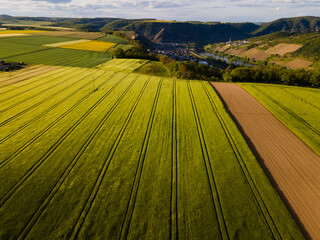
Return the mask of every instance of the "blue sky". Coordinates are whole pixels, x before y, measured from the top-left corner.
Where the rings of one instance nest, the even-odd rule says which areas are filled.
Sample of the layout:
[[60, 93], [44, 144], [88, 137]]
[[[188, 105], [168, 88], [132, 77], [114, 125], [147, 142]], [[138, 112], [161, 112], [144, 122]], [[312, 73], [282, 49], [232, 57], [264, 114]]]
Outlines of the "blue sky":
[[178, 20], [183, 21], [187, 20], [210, 21], [219, 21], [238, 22], [247, 21], [258, 22], [269, 21], [284, 17], [303, 16], [320, 16], [320, 0], [224, 0], [161, 0], [60, 0], [0, 0], [0, 14], [7, 14], [15, 16], [39, 16], [62, 17], [109, 17], [132, 18], [153, 18], [167, 20]]

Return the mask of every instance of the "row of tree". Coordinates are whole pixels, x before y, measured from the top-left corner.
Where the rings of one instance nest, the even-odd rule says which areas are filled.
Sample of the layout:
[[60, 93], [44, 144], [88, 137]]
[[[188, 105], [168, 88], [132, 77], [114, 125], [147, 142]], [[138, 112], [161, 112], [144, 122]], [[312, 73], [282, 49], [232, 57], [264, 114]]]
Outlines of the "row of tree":
[[295, 70], [291, 69], [287, 69], [279, 66], [259, 66], [255, 67], [238, 67], [233, 69], [229, 68], [226, 69], [223, 74], [223, 80], [233, 82], [245, 82], [264, 83], [281, 84], [297, 86], [319, 88], [320, 86], [320, 69], [312, 71], [307, 71], [303, 69]]

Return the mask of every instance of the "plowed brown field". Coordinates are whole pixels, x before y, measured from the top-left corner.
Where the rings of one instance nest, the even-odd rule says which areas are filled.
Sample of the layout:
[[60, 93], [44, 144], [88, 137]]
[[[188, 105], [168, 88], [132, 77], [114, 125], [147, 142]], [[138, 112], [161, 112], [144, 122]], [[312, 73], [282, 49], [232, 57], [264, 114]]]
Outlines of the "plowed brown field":
[[320, 157], [303, 142], [253, 97], [238, 85], [229, 83], [214, 83], [212, 84], [229, 109], [231, 114], [236, 121], [240, 129], [245, 136], [250, 146], [281, 196], [297, 222], [305, 233], [306, 237], [314, 239], [320, 239]]

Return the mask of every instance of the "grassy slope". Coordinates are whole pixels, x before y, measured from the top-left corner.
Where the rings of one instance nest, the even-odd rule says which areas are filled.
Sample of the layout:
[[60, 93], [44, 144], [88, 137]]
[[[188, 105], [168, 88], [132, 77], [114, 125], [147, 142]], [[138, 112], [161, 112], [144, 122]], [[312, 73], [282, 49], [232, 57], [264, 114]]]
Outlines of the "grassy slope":
[[244, 239], [280, 239], [303, 239], [299, 231], [226, 111], [211, 86], [205, 82], [177, 80], [93, 69], [61, 68], [52, 72], [0, 89], [1, 136], [0, 141], [0, 216], [0, 238], [12, 237], [47, 238], [98, 238], [102, 239], [127, 238], [163, 239], [178, 236], [185, 239], [220, 239], [224, 237]]
[[297, 135], [319, 154], [320, 154], [320, 105], [319, 101], [320, 97], [320, 90], [307, 88], [261, 84], [241, 84], [245, 89], [264, 105], [274, 114]]

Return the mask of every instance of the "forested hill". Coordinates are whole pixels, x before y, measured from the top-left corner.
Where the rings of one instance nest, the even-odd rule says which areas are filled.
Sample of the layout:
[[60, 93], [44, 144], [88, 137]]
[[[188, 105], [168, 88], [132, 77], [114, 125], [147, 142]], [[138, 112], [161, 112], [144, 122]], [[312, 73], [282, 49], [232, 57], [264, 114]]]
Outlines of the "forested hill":
[[121, 30], [134, 31], [154, 42], [159, 43], [179, 43], [194, 42], [203, 43], [227, 41], [230, 39], [243, 39], [249, 37], [251, 32], [257, 28], [258, 26], [252, 23], [230, 24], [232, 23], [210, 23], [188, 22], [178, 22], [156, 21], [139, 21], [131, 22], [123, 27], [124, 21], [115, 21], [103, 27], [103, 30]]
[[261, 27], [254, 31], [253, 30], [253, 35], [264, 35], [280, 31], [302, 30], [309, 29], [314, 30], [318, 27], [320, 30], [320, 17], [312, 17], [309, 16], [305, 17], [284, 18], [273, 21], [269, 23], [263, 23]]
[[281, 19], [260, 25], [248, 22], [244, 23], [199, 22], [193, 21], [186, 22], [172, 21], [161, 21], [153, 19], [132, 19], [110, 18], [47, 18], [43, 17], [39, 18], [25, 17], [13, 17], [6, 15], [0, 15], [0, 23], [15, 23], [20, 24], [36, 22], [41, 25], [47, 24], [53, 26], [68, 28], [74, 28], [81, 31], [133, 31], [137, 33], [141, 36], [153, 42], [160, 43], [185, 43], [190, 42], [203, 44], [228, 41], [230, 39], [237, 40], [264, 35], [277, 31], [294, 29], [298, 30], [307, 29], [315, 29], [317, 25], [320, 29], [320, 17], [302, 17]]

